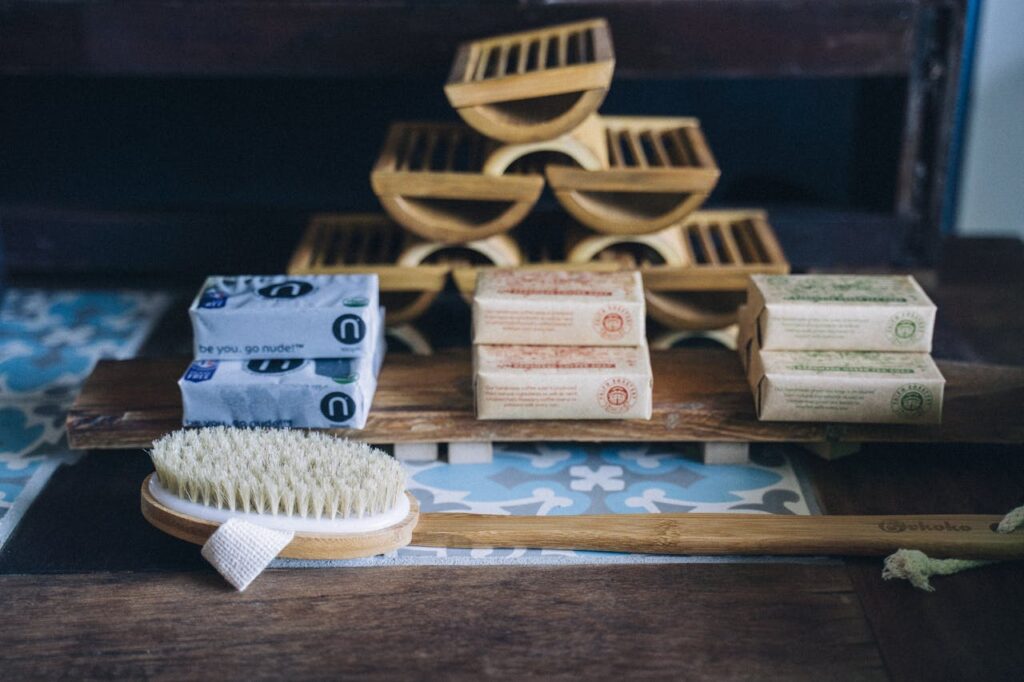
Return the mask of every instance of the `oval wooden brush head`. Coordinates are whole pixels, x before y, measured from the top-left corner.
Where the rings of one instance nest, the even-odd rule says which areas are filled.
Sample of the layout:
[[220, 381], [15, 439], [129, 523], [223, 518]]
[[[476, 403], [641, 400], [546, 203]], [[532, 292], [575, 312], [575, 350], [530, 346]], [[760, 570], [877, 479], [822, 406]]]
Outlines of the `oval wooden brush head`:
[[176, 431], [154, 442], [151, 455], [156, 471], [143, 482], [141, 501], [143, 515], [151, 524], [172, 536], [202, 545], [228, 518], [237, 518], [266, 527], [295, 531], [295, 537], [279, 556], [312, 559], [340, 559], [370, 556], [391, 551], [409, 543], [420, 512], [416, 500], [406, 492], [406, 474], [403, 466], [387, 454], [368, 445], [320, 433], [295, 430], [248, 429], [215, 427]]
[[[369, 557], [393, 551], [409, 544], [419, 517], [419, 505], [414, 496], [406, 492], [410, 508], [406, 517], [393, 526], [369, 532], [328, 534], [297, 532], [289, 545], [280, 553], [279, 557], [316, 560], [327, 560]], [[143, 482], [141, 492], [141, 510], [145, 519], [156, 528], [176, 538], [199, 545], [204, 544], [217, 529], [219, 524], [181, 513], [161, 503], [151, 492], [150, 483], [155, 474], [151, 474]]]

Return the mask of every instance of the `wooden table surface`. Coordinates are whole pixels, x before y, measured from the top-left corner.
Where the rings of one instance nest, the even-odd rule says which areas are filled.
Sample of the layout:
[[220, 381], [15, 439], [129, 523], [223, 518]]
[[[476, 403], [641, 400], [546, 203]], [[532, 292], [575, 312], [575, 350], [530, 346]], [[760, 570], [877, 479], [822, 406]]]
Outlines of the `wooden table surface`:
[[[567, 677], [645, 676], [678, 679], [1019, 679], [1024, 666], [1024, 570], [1020, 564], [1001, 564], [934, 581], [937, 591], [931, 594], [882, 580], [880, 560], [563, 567], [446, 567], [268, 571], [244, 593], [234, 593], [202, 562], [194, 548], [149, 529], [137, 511], [137, 482], [150, 466], [144, 452], [96, 451], [54, 475], [0, 555], [0, 679], [86, 677], [335, 678], [345, 676], [392, 678]], [[828, 462], [809, 455], [800, 458], [829, 513], [1001, 513], [1024, 502], [1024, 450], [1020, 446], [911, 443], [867, 446], [859, 455]], [[940, 353], [999, 363], [1024, 365], [1022, 284], [1019, 273], [991, 284], [949, 281], [934, 291], [940, 311]]]

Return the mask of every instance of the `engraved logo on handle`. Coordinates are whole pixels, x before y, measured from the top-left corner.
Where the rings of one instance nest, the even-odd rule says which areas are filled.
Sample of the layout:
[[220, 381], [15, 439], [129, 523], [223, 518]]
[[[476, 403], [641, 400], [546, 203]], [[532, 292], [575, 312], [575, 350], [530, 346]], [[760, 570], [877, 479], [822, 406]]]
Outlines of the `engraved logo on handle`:
[[889, 533], [898, 533], [920, 531], [943, 531], [966, 532], [971, 530], [971, 526], [964, 524], [957, 525], [947, 521], [929, 523], [925, 522], [907, 523], [898, 519], [886, 519], [878, 524], [878, 528], [883, 531]]

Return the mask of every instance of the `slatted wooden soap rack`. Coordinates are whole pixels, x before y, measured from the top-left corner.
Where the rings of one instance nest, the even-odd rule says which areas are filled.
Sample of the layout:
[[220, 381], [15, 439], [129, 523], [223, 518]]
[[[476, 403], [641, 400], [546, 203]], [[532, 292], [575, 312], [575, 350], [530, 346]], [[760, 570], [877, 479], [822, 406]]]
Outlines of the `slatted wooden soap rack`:
[[683, 223], [648, 235], [596, 235], [545, 220], [523, 226], [511, 235], [498, 235], [461, 244], [445, 244], [411, 236], [381, 214], [315, 215], [289, 263], [290, 274], [335, 274], [377, 272], [390, 324], [406, 323], [423, 314], [451, 278], [466, 298], [471, 296], [479, 269], [489, 267], [524, 267], [603, 270], [640, 268], [643, 274], [650, 315], [670, 327], [696, 329], [716, 329], [734, 322], [736, 301], [745, 289], [749, 273], [785, 273], [790, 269], [765, 214], [758, 210], [732, 211], [698, 211]]
[[466, 122], [489, 137], [506, 142], [518, 143], [552, 139], [570, 131], [598, 109], [609, 89], [614, 69], [614, 56], [609, 26], [603, 18], [502, 35], [464, 43], [458, 49], [445, 90], [450, 103]]

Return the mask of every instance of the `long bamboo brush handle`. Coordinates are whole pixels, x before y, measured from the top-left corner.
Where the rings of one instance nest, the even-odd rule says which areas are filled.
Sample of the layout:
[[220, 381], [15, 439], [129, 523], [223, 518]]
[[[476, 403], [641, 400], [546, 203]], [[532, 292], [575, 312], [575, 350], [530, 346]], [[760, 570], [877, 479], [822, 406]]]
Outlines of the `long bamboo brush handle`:
[[412, 545], [466, 548], [487, 547], [516, 547], [687, 555], [765, 554], [772, 555], [853, 555], [882, 556], [901, 548], [919, 549], [931, 556], [973, 559], [1024, 559], [1024, 527], [1012, 533], [999, 533], [994, 530], [1001, 517], [982, 515], [853, 516], [784, 516], [753, 514], [728, 514], [674, 513], [639, 515], [503, 516], [456, 513], [422, 513], [413, 532]]

